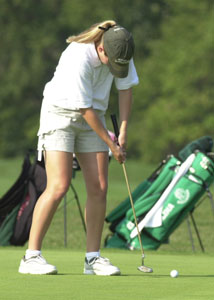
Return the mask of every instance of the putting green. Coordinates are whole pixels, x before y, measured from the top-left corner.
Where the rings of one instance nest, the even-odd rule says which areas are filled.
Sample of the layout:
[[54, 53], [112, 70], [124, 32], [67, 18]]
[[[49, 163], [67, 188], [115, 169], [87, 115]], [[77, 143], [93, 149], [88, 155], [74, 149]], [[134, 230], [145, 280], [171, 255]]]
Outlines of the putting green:
[[[43, 254], [49, 262], [57, 265], [59, 274], [46, 276], [36, 275], [22, 275], [17, 272], [20, 260], [24, 252], [23, 248], [0, 248], [0, 299], [5, 300], [42, 299], [60, 299], [64, 300], [71, 299], [77, 300], [92, 299], [131, 300], [154, 299], [187, 300], [214, 299], [214, 256], [205, 254], [160, 254], [157, 252], [146, 252], [145, 265], [152, 267], [155, 273], [148, 274], [139, 272], [137, 268], [141, 263], [140, 252], [136, 251], [134, 252], [118, 250], [106, 249], [102, 251], [102, 255], [107, 257], [121, 269], [122, 276], [109, 277], [97, 276], [87, 276], [82, 274], [83, 266], [84, 252], [71, 250], [44, 250]], [[178, 278], [171, 278], [169, 274], [172, 269], [177, 269], [180, 274]]]

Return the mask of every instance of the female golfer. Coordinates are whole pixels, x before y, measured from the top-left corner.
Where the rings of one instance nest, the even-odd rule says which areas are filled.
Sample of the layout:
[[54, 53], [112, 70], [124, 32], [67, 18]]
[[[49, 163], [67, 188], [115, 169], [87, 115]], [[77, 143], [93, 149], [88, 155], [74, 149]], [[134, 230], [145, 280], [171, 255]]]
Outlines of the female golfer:
[[[68, 190], [72, 177], [72, 162], [74, 152], [79, 162], [84, 176], [87, 194], [86, 211], [87, 243], [84, 267], [84, 274], [109, 275], [116, 275], [120, 274], [119, 268], [112, 265], [108, 259], [100, 256], [100, 245], [106, 210], [106, 199], [108, 180], [108, 154], [109, 148], [117, 161], [121, 163], [126, 160], [127, 126], [132, 100], [132, 86], [138, 84], [138, 78], [133, 61], [134, 43], [132, 35], [124, 28], [118, 25], [114, 21], [110, 20], [95, 25], [77, 36], [72, 36], [67, 39], [69, 44], [61, 56], [53, 77], [46, 85], [44, 90], [38, 135], [38, 145], [39, 157], [44, 152], [47, 175], [47, 186], [44, 192], [38, 200], [34, 210], [28, 248], [20, 264], [19, 272], [27, 274], [53, 274], [57, 273], [56, 267], [48, 263], [41, 254], [42, 241], [48, 229], [54, 214], [61, 200]], [[118, 139], [119, 145], [110, 138], [105, 123], [105, 114], [108, 104], [113, 78], [119, 94], [120, 133]]]

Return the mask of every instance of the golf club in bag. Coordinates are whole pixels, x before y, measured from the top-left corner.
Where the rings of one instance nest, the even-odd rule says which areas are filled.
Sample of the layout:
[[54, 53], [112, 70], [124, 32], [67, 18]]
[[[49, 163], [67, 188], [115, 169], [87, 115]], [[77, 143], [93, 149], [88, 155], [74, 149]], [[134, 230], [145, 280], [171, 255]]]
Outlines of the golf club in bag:
[[[153, 269], [144, 265], [144, 260], [145, 256], [143, 246], [139, 229], [137, 219], [133, 201], [129, 183], [125, 165], [124, 161], [122, 164], [122, 165], [125, 178], [127, 186], [129, 196], [132, 209], [134, 218], [135, 224], [137, 231], [139, 241], [140, 245], [141, 252], [142, 258], [142, 265], [137, 268], [138, 270], [142, 272], [149, 273], [153, 272]], [[116, 117], [117, 116], [113, 114], [111, 117], [112, 122], [116, 138], [118, 138], [119, 134], [119, 130], [117, 121]]]

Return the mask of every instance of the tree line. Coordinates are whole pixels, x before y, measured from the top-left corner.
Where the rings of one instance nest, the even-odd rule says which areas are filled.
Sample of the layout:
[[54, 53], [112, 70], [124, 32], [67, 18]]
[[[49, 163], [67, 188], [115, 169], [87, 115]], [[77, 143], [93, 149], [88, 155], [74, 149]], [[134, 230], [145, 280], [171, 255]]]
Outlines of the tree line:
[[[214, 60], [214, 46], [213, 33], [214, 17], [212, 0], [131, 0], [109, 0], [105, 6], [100, 2], [93, 0], [89, 2], [84, 0], [0, 0], [0, 34], [1, 38], [0, 59], [1, 80], [0, 85], [0, 157], [11, 157], [23, 154], [29, 148], [36, 148], [40, 109], [44, 85], [51, 79], [61, 53], [66, 47], [65, 39], [70, 35], [79, 33], [93, 24], [108, 19], [113, 19], [133, 33], [136, 45], [135, 58], [135, 64], [141, 83], [133, 89], [134, 99], [128, 134], [128, 156], [150, 162], [156, 162], [164, 158], [167, 153], [175, 154], [188, 143], [204, 135], [213, 135], [214, 112], [214, 78], [213, 74]], [[110, 101], [109, 114], [113, 112], [118, 113], [116, 89], [113, 88]], [[108, 129], [112, 129], [110, 118], [107, 114]]]

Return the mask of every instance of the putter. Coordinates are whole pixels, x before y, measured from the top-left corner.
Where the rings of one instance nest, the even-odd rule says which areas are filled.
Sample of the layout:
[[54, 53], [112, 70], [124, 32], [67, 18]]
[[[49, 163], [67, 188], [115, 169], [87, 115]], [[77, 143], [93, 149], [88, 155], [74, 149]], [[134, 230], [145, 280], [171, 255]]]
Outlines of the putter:
[[[142, 265], [137, 268], [140, 271], [146, 273], [152, 273], [153, 271], [153, 269], [144, 265], [144, 260], [145, 256], [141, 238], [139, 229], [135, 210], [132, 195], [130, 188], [129, 182], [126, 170], [125, 164], [123, 161], [122, 165], [125, 178], [129, 196], [132, 209], [134, 217], [135, 223], [135, 225], [137, 229], [138, 237], [140, 245], [142, 260]], [[115, 135], [118, 139], [119, 134], [119, 130], [117, 122], [116, 115], [111, 115], [111, 118], [115, 134]]]

